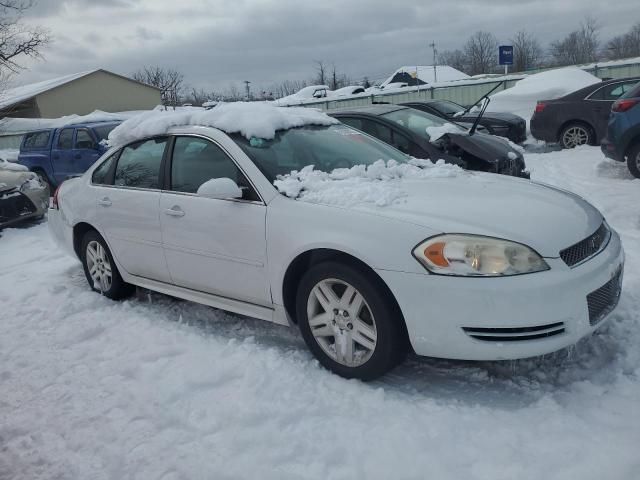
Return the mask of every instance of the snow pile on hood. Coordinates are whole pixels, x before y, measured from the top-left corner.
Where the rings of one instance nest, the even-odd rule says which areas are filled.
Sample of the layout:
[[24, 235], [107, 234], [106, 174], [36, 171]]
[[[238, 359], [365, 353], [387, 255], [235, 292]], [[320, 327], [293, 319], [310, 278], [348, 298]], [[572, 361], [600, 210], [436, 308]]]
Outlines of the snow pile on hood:
[[568, 67], [548, 71], [528, 76], [509, 89], [497, 93], [491, 96], [489, 111], [514, 113], [529, 121], [534, 111], [537, 101], [555, 99], [587, 86], [600, 82], [602, 80], [577, 67]]
[[29, 170], [26, 166], [19, 164], [10, 162], [0, 157], [0, 170], [22, 171], [29, 171]]
[[461, 128], [451, 123], [445, 123], [444, 125], [435, 127], [427, 127], [426, 132], [430, 138], [430, 142], [434, 142], [438, 140], [443, 136], [450, 133], [453, 134], [464, 134], [468, 133]]
[[235, 103], [221, 104], [210, 110], [197, 109], [178, 111], [152, 111], [143, 113], [124, 122], [113, 130], [109, 136], [109, 145], [116, 146], [148, 136], [165, 134], [171, 127], [192, 125], [214, 127], [229, 133], [240, 133], [248, 139], [254, 137], [266, 139], [274, 139], [276, 131], [309, 125], [332, 125], [340, 122], [317, 110], [305, 108], [285, 108], [262, 102], [237, 102]]
[[311, 203], [340, 206], [351, 206], [363, 203], [372, 203], [379, 207], [389, 205], [408, 195], [402, 188], [402, 180], [453, 177], [464, 172], [458, 166], [446, 164], [441, 159], [435, 164], [427, 160], [412, 159], [407, 163], [399, 163], [394, 160], [385, 161], [379, 160], [369, 166], [359, 165], [349, 168], [338, 168], [329, 173], [315, 170], [313, 165], [308, 166], [299, 171], [294, 171], [275, 180], [274, 184], [279, 191], [289, 197]]
[[19, 154], [19, 149], [0, 149], [0, 159], [9, 162], [16, 162], [18, 158]]

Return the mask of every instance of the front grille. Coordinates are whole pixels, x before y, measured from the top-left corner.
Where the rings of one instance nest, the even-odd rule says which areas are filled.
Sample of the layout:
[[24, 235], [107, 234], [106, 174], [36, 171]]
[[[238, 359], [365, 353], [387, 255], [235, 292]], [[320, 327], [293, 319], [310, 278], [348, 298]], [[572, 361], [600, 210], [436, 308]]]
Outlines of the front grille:
[[618, 303], [621, 294], [622, 276], [622, 269], [620, 269], [605, 285], [587, 295], [587, 301], [590, 324], [593, 326], [597, 324], [610, 313], [614, 310]]
[[468, 335], [477, 340], [497, 342], [514, 341], [521, 341], [532, 340], [550, 337], [561, 334], [565, 332], [564, 322], [558, 322], [550, 324], [524, 327], [489, 328], [463, 327], [463, 331]]
[[17, 191], [12, 191], [0, 193], [0, 224], [6, 223], [21, 218], [19, 217], [27, 216], [36, 212], [36, 207], [25, 195]]
[[570, 268], [580, 263], [597, 254], [601, 249], [605, 247], [608, 242], [611, 233], [604, 221], [596, 232], [583, 240], [565, 249], [560, 252], [560, 257]]

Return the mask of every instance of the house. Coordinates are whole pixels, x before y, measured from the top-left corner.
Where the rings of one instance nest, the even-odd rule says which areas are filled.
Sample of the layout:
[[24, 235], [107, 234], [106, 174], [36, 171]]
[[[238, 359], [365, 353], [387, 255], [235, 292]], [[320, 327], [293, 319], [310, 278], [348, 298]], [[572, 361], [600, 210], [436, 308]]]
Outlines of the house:
[[98, 110], [109, 112], [117, 112], [133, 110], [149, 110], [161, 103], [160, 89], [102, 69], [98, 69], [64, 76], [32, 84], [15, 87], [0, 93], [0, 117], [39, 118], [56, 118], [73, 114], [82, 115]]

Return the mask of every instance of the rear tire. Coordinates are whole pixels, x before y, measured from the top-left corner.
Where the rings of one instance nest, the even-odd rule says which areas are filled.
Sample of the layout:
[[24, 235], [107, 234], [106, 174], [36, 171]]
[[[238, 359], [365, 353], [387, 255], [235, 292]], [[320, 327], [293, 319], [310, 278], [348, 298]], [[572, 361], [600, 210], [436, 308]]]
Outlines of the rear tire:
[[570, 123], [561, 130], [560, 137], [560, 143], [563, 149], [569, 149], [584, 145], [592, 145], [595, 137], [591, 128], [585, 124], [581, 123]]
[[380, 377], [392, 369], [404, 359], [407, 349], [402, 327], [402, 317], [392, 300], [367, 274], [351, 266], [332, 261], [327, 261], [311, 267], [303, 276], [299, 284], [296, 300], [296, 314], [300, 330], [309, 349], [324, 367], [345, 378], [356, 378], [367, 381]]
[[85, 234], [82, 241], [80, 253], [85, 275], [90, 286], [93, 290], [99, 292], [110, 299], [117, 300], [130, 296], [135, 290], [134, 286], [124, 282], [117, 268], [110, 251], [105, 241], [96, 231], [92, 230]]
[[640, 143], [638, 143], [632, 147], [627, 158], [627, 165], [629, 170], [634, 177], [640, 178]]

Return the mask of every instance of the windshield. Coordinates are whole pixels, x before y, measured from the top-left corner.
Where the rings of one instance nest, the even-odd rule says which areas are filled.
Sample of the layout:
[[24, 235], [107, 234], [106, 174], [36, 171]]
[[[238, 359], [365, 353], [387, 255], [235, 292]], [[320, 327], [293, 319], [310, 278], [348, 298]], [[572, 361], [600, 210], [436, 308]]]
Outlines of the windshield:
[[393, 121], [407, 128], [419, 136], [428, 138], [427, 129], [444, 127], [448, 130], [454, 130], [458, 129], [462, 132], [466, 132], [466, 129], [434, 115], [421, 111], [409, 108], [391, 111], [381, 116]]
[[93, 128], [97, 135], [99, 140], [107, 139], [109, 134], [118, 124], [111, 124], [107, 125], [99, 126]]
[[343, 125], [327, 126], [307, 126], [278, 132], [273, 140], [253, 138], [249, 140], [239, 134], [230, 135], [233, 139], [272, 183], [280, 175], [284, 175], [312, 164], [316, 170], [330, 172], [337, 168], [350, 168], [357, 165], [369, 165], [381, 159], [386, 161], [392, 159], [402, 163], [408, 161], [409, 157], [397, 150], [350, 127]]
[[464, 112], [465, 109], [461, 106], [453, 102], [449, 101], [439, 101], [435, 102], [432, 102], [433, 107], [442, 113], [449, 116]]

